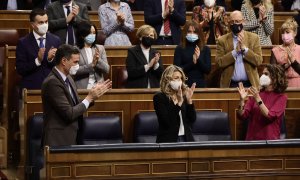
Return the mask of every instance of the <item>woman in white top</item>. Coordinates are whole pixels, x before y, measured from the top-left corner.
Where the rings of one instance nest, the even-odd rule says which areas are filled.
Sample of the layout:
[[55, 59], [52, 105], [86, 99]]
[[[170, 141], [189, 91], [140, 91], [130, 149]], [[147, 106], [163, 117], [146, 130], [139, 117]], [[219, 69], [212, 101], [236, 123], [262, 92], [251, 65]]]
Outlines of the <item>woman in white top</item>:
[[95, 83], [104, 81], [104, 75], [109, 73], [109, 65], [107, 61], [106, 53], [104, 47], [104, 46], [96, 44], [97, 31], [95, 26], [86, 21], [84, 21], [79, 24], [76, 35], [77, 43], [78, 48], [79, 47], [80, 51], [79, 70], [75, 73], [74, 79], [78, 89], [91, 89], [95, 84]]

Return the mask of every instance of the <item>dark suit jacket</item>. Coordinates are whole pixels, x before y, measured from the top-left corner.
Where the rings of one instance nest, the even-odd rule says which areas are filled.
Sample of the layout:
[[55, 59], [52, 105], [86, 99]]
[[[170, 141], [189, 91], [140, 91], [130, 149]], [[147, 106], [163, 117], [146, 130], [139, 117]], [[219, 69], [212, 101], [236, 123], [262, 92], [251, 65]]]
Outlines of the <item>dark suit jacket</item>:
[[[63, 4], [60, 3], [60, 1], [57, 1], [52, 3], [47, 7], [47, 11], [49, 22], [49, 31], [58, 36], [59, 36], [62, 42], [65, 43], [66, 40], [67, 28], [66, 18], [63, 7]], [[89, 21], [88, 10], [86, 6], [80, 3], [75, 2], [79, 7], [79, 12], [77, 16], [75, 17], [71, 23], [73, 26], [75, 32], [74, 32], [76, 35], [76, 30], [78, 25], [81, 21], [85, 20]]]
[[131, 11], [144, 11], [144, 6], [145, 0], [135, 0], [134, 3], [128, 2], [129, 5], [131, 9]]
[[[160, 78], [163, 71], [163, 65], [160, 58], [159, 63], [159, 67], [155, 70], [151, 67], [146, 73], [145, 70], [144, 65], [148, 64], [146, 58], [143, 53], [140, 44], [128, 49], [128, 55], [126, 61], [126, 66], [128, 74], [127, 84], [126, 87], [129, 88], [147, 88], [148, 84], [148, 79], [150, 82], [150, 86], [151, 88], [155, 88], [159, 87]], [[155, 56], [156, 50], [151, 48], [149, 54], [149, 61]]]
[[188, 141], [194, 141], [193, 134], [192, 136], [191, 128], [196, 119], [196, 112], [193, 104], [189, 105], [185, 100], [181, 107], [177, 105], [174, 105], [173, 101], [168, 98], [164, 93], [160, 92], [156, 94], [155, 94], [153, 98], [154, 106], [158, 119], [159, 125], [159, 129], [156, 142], [158, 143], [169, 142], [177, 142], [178, 137], [178, 133], [180, 125], [180, 120], [179, 111], [181, 110], [184, 127], [186, 139]]
[[35, 60], [38, 56], [39, 46], [32, 32], [24, 37], [20, 39], [16, 48], [16, 69], [18, 73], [22, 76], [21, 84], [21, 88], [34, 89], [40, 89], [43, 81], [47, 76], [51, 70], [54, 65], [54, 62], [49, 62], [47, 59], [49, 49], [52, 47], [58, 48], [61, 43], [60, 39], [56, 36], [50, 33], [46, 33], [46, 45], [45, 43], [46, 50], [40, 67], [35, 64]]
[[[181, 41], [181, 30], [180, 26], [181, 26], [185, 25], [186, 19], [186, 10], [185, 1], [183, 0], [174, 0], [174, 9], [173, 14], [169, 16], [170, 20], [170, 25], [172, 37], [175, 44], [179, 45]], [[162, 7], [161, 0], [146, 0], [145, 2], [144, 11], [145, 23], [150, 25], [154, 27], [158, 35], [158, 37], [163, 24], [162, 11]]]
[[77, 136], [77, 132], [79, 127], [78, 123], [83, 119], [83, 114], [86, 110], [85, 105], [79, 101], [79, 97], [76, 88], [76, 86], [71, 76], [67, 76], [70, 82], [70, 85], [74, 91], [73, 91], [76, 101], [76, 105], [73, 101], [69, 90], [61, 76], [57, 70], [54, 67], [51, 72], [48, 76], [43, 83], [42, 88], [42, 98], [44, 114], [44, 124], [43, 141], [44, 145], [57, 146], [69, 145], [73, 145], [77, 144], [76, 140]]
[[[26, 0], [17, 0], [17, 9], [20, 10], [24, 10], [28, 7], [26, 7], [27, 3], [26, 5]], [[8, 0], [0, 0], [0, 10], [7, 10], [7, 6]]]
[[193, 63], [193, 56], [195, 49], [195, 44], [191, 44], [187, 42], [187, 43], [186, 47], [178, 46], [176, 48], [174, 54], [174, 65], [176, 65], [182, 68], [188, 78], [187, 83], [188, 86], [191, 86], [195, 81], [197, 89], [198, 88], [202, 87], [206, 87], [206, 85], [205, 74], [209, 74], [209, 73], [211, 69], [211, 54], [210, 49], [208, 46], [204, 46], [200, 53], [200, 55], [198, 59], [196, 64]]

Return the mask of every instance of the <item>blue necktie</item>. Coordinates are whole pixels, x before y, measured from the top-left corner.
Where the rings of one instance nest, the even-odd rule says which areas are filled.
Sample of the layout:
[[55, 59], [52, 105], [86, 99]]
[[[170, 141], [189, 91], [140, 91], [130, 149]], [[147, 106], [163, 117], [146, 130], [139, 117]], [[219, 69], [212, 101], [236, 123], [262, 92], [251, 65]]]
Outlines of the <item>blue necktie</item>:
[[[73, 29], [73, 25], [72, 27], [71, 23], [70, 21], [67, 28], [68, 40], [67, 44], [72, 45], [74, 45], [74, 39], [73, 34], [74, 36]], [[71, 11], [70, 10], [70, 6], [65, 6], [67, 9], [67, 17], [69, 15]]]
[[45, 38], [41, 37], [37, 39], [40, 41], [39, 46], [39, 48], [44, 48], [45, 47], [43, 41]]

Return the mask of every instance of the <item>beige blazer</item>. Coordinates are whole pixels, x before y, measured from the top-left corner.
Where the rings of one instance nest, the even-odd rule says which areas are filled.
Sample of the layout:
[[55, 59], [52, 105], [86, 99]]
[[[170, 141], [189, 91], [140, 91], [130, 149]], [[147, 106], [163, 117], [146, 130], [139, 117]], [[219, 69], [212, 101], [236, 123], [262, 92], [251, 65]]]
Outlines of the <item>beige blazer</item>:
[[[234, 72], [235, 64], [235, 59], [232, 55], [233, 45], [233, 35], [231, 32], [220, 37], [217, 42], [216, 51], [216, 62], [218, 67], [221, 68], [222, 72], [220, 80], [220, 88], [226, 88], [230, 86], [231, 78]], [[262, 56], [262, 52], [258, 35], [250, 32], [244, 31], [245, 46], [249, 49], [247, 53], [243, 59], [245, 68], [248, 78], [253, 87], [259, 88], [259, 76], [257, 68], [261, 65], [263, 60]]]

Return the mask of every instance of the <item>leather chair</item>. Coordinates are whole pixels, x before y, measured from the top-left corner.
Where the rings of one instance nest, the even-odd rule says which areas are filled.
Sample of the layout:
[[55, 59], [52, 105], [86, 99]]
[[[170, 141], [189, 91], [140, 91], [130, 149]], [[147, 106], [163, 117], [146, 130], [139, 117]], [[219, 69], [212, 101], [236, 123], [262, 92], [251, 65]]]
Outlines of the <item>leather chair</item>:
[[98, 44], [103, 45], [104, 45], [105, 39], [106, 41], [106, 36], [103, 31], [104, 30], [98, 29], [97, 32], [98, 30], [97, 35], [98, 33], [97, 38], [96, 40]]
[[136, 113], [134, 120], [134, 135], [133, 142], [140, 143], [155, 143], [159, 126], [157, 116], [155, 112], [141, 112], [137, 114]]
[[43, 114], [36, 114], [28, 121], [27, 128], [28, 135], [27, 148], [27, 154], [26, 165], [29, 169], [26, 169], [26, 175], [27, 179], [34, 180], [39, 180], [40, 178], [40, 169], [42, 169], [44, 164], [44, 157], [42, 149], [42, 140], [43, 120]]
[[212, 111], [198, 111], [196, 114], [196, 120], [192, 127], [192, 131], [195, 141], [224, 141], [231, 140], [231, 135], [229, 122], [228, 115], [226, 112]]
[[122, 128], [121, 122], [119, 116], [93, 116], [91, 117], [85, 117], [83, 122], [82, 135], [82, 144], [86, 145], [97, 144], [108, 144], [119, 143], [123, 143]]

